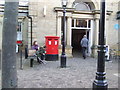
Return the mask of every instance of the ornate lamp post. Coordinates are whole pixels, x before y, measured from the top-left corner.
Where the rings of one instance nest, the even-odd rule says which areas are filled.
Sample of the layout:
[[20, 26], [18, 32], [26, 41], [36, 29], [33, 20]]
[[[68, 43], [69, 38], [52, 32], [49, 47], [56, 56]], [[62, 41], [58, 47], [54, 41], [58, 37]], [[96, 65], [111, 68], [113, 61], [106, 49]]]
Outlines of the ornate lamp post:
[[65, 11], [68, 1], [66, 0], [62, 0], [63, 14], [63, 28], [62, 32], [63, 32], [62, 38], [61, 42], [62, 40], [62, 49], [61, 62], [61, 68], [67, 67], [66, 66], [66, 61], [65, 48], [65, 32], [66, 28], [65, 24], [66, 20], [65, 16], [66, 10]]
[[105, 29], [105, 0], [102, 0], [101, 3], [100, 19], [100, 26], [99, 30], [100, 28], [99, 33], [99, 39], [98, 54], [98, 60], [97, 67], [96, 80], [94, 80], [93, 85], [93, 90], [107, 90], [108, 86], [105, 75], [106, 75], [105, 70], [105, 51], [106, 53], [105, 49], [106, 51], [105, 40], [105, 36], [104, 38], [105, 34], [105, 31], [104, 33]]

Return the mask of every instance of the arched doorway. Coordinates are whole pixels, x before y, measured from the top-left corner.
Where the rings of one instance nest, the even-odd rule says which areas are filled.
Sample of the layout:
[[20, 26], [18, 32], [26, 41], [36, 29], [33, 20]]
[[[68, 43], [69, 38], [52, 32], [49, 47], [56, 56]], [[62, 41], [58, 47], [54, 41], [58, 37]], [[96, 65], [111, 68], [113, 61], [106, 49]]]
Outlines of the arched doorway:
[[[90, 41], [88, 49], [88, 55], [92, 54], [91, 53], [92, 40], [92, 36], [93, 32], [92, 33], [93, 27], [93, 16], [87, 13], [85, 14], [83, 14], [85, 12], [92, 12], [90, 11], [94, 10], [95, 7], [94, 6], [92, 3], [92, 2], [77, 1], [77, 0], [73, 3], [73, 7], [75, 8], [75, 11], [79, 12], [78, 14], [77, 12], [78, 17], [74, 17], [73, 15], [72, 20], [72, 34], [71, 43], [73, 48], [72, 52], [73, 50], [73, 57], [75, 52], [76, 54], [76, 52], [79, 53], [83, 50], [82, 49], [80, 45], [80, 42], [83, 36], [86, 35], [87, 35], [88, 40]], [[80, 12], [82, 12], [82, 14], [81, 14]], [[90, 17], [92, 18], [89, 18]]]
[[[71, 8], [67, 8], [66, 11], [66, 34], [65, 32], [66, 38], [66, 53], [68, 57], [73, 57], [74, 55], [73, 56], [75, 47], [77, 51], [77, 47], [80, 51], [80, 44], [79, 44], [82, 36], [85, 34], [87, 34], [87, 36], [90, 41], [89, 50], [88, 48], [89, 52], [89, 55], [93, 54], [94, 52], [95, 51], [91, 50], [91, 46], [97, 45], [97, 41], [98, 35], [97, 35], [99, 23], [99, 19], [96, 14], [95, 12], [96, 8], [95, 8], [96, 6], [94, 6], [93, 2], [90, 2], [91, 0], [88, 0], [89, 2], [85, 2], [84, 0], [76, 0], [72, 3], [71, 7], [72, 6]], [[58, 7], [56, 7], [55, 10], [57, 13], [57, 33], [56, 33], [61, 39], [62, 35], [61, 32], [62, 28], [61, 30], [62, 20], [62, 15], [63, 17], [62, 9]], [[97, 37], [95, 38], [93, 38], [93, 37], [94, 34], [94, 37]], [[77, 40], [75, 43], [76, 38]], [[61, 47], [60, 50], [61, 52]], [[96, 5], [96, 3], [94, 4]], [[61, 46], [61, 43], [60, 44]], [[78, 46], [79, 45], [79, 48]]]

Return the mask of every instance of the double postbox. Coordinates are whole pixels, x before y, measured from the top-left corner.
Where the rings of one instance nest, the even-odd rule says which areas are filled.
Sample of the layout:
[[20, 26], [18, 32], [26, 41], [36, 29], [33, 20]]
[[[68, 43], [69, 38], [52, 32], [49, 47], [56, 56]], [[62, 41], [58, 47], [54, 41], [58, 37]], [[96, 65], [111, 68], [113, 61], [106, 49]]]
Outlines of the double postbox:
[[22, 40], [18, 40], [17, 39], [16, 44], [21, 45], [22, 45], [23, 41], [22, 43]]
[[55, 36], [46, 36], [45, 38], [46, 52], [46, 60], [50, 61], [57, 60], [58, 60], [59, 52], [58, 51], [59, 41], [59, 37]]

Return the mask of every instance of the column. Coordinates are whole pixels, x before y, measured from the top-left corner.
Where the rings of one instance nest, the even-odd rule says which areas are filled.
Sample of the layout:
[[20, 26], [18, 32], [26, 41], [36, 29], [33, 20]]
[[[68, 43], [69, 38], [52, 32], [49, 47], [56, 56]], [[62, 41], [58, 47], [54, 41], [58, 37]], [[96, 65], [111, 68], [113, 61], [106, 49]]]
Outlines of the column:
[[61, 16], [58, 16], [57, 19], [57, 36], [60, 37], [59, 41], [59, 45], [61, 45]]
[[91, 48], [93, 44], [93, 37], [94, 39], [93, 35], [94, 23], [94, 21], [92, 20], [90, 21], [91, 25], [90, 28], [91, 26], [91, 28], [89, 32], [89, 46], [88, 53], [90, 57], [91, 54]]
[[71, 46], [71, 30], [72, 32], [71, 28], [72, 24], [72, 19], [73, 18], [69, 17], [67, 19], [67, 46]]
[[96, 36], [95, 41], [95, 45], [98, 45], [98, 41], [99, 35], [98, 37], [99, 33], [99, 19], [96, 19], [95, 21], [96, 25], [95, 23], [96, 27], [95, 32], [95, 38]]
[[72, 51], [71, 40], [71, 36], [72, 38], [71, 34], [72, 30], [71, 31], [72, 21], [72, 17], [70, 16], [68, 16], [67, 21], [67, 31], [66, 36], [67, 40], [66, 43], [67, 41], [66, 50], [67, 57], [73, 57], [72, 55]]
[[94, 29], [93, 34], [94, 32], [93, 36], [94, 34], [93, 39], [93, 48], [92, 46], [93, 52], [93, 57], [97, 57], [97, 49], [98, 41], [99, 35], [98, 37], [99, 33], [99, 19], [95, 19], [94, 24], [95, 22], [94, 27]]

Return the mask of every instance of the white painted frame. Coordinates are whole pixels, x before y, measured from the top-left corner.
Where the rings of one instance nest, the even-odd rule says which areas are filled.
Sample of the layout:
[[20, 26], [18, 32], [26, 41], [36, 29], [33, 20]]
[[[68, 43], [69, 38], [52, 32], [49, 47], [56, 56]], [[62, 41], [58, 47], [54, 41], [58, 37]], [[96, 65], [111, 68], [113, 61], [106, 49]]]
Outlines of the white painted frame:
[[[93, 32], [94, 24], [94, 20], [92, 20], [92, 19], [87, 20], [87, 27], [85, 28], [79, 27], [75, 27], [76, 25], [75, 26], [76, 22], [76, 19], [74, 19], [74, 27], [71, 28], [73, 29], [77, 29], [75, 30], [80, 29], [84, 30], [82, 29], [88, 30], [86, 32], [86, 36], [88, 31], [89, 33], [89, 41], [88, 52], [88, 56], [90, 56], [92, 52], [91, 49], [91, 48], [93, 44]], [[89, 21], [90, 20], [90, 28], [88, 27], [89, 23]], [[81, 17], [81, 19], [82, 19], [82, 18]]]

